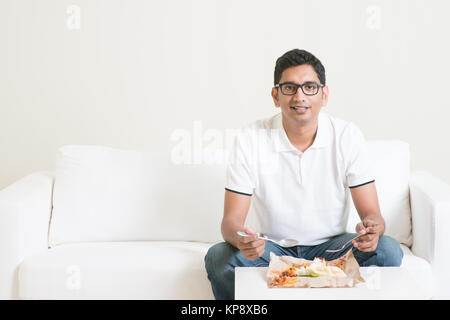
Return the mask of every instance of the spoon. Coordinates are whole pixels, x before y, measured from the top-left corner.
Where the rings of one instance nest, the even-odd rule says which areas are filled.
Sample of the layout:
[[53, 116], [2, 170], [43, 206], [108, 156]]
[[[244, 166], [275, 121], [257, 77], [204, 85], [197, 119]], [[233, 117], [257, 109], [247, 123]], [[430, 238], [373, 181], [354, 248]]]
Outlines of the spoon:
[[[264, 237], [259, 236], [258, 239], [265, 240], [267, 240], [275, 243], [282, 247], [290, 247], [298, 245], [299, 243], [297, 240], [293, 239], [284, 239], [277, 241], [264, 236]], [[238, 231], [237, 234], [241, 236], [247, 237], [253, 235], [248, 234], [244, 232]]]

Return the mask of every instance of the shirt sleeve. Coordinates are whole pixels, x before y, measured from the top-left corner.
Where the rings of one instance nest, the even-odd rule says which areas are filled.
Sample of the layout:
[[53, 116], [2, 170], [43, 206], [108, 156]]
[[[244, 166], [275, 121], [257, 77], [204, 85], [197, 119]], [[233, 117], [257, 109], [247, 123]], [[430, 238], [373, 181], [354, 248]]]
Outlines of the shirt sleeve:
[[225, 189], [229, 191], [246, 195], [251, 196], [256, 185], [256, 181], [255, 168], [253, 159], [251, 139], [249, 137], [243, 130], [236, 137], [228, 159], [226, 181]]
[[346, 128], [342, 143], [344, 144], [344, 157], [346, 161], [346, 173], [345, 171], [347, 185], [349, 188], [353, 188], [367, 184], [375, 181], [372, 169], [371, 161], [366, 141], [362, 132], [354, 123], [350, 123]]

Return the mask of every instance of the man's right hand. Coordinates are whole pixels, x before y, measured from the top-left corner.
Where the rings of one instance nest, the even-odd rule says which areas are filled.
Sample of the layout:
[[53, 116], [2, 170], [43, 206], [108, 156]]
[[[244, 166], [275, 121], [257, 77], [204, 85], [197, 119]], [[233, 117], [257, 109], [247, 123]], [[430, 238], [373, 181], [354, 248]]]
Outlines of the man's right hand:
[[256, 259], [260, 257], [264, 254], [266, 240], [258, 239], [258, 234], [253, 230], [249, 227], [245, 227], [244, 232], [252, 236], [238, 236], [238, 248], [247, 259], [252, 260]]

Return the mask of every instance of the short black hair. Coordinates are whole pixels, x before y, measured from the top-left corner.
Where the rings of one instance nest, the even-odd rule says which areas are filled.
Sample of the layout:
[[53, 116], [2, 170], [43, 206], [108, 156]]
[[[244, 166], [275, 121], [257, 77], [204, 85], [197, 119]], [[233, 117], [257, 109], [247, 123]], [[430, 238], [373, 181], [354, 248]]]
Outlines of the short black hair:
[[312, 66], [317, 74], [321, 84], [326, 85], [325, 69], [320, 60], [308, 51], [298, 49], [294, 49], [287, 52], [277, 59], [275, 67], [274, 78], [274, 85], [278, 84], [281, 78], [282, 72], [289, 67], [307, 64]]

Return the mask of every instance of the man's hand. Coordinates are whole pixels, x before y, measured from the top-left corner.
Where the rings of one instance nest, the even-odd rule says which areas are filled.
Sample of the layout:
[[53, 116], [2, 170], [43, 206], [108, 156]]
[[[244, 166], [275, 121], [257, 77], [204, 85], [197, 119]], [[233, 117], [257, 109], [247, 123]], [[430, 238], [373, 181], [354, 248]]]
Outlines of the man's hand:
[[253, 231], [249, 226], [243, 229], [247, 234], [251, 234], [253, 236], [238, 236], [238, 243], [237, 248], [241, 251], [245, 258], [252, 260], [256, 259], [260, 257], [264, 254], [265, 246], [265, 240], [258, 239], [258, 234]]
[[368, 218], [367, 218], [357, 224], [355, 229], [358, 234], [364, 235], [357, 239], [352, 241], [354, 247], [361, 251], [366, 252], [370, 252], [376, 250], [379, 238], [381, 233], [383, 229], [383, 226]]

